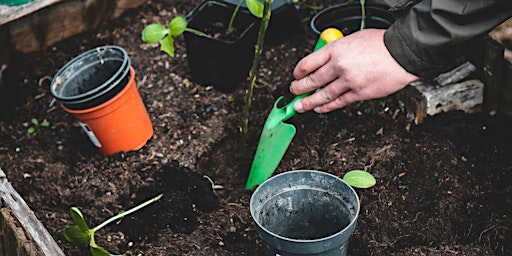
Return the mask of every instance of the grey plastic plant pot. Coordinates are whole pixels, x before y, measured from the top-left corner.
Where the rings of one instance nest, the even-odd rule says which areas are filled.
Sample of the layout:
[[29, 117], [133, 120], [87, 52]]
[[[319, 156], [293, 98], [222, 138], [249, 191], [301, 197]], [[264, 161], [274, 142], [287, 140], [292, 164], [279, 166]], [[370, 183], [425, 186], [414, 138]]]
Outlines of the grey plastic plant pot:
[[265, 181], [254, 192], [250, 201], [250, 210], [255, 224], [255, 228], [264, 245], [265, 255], [278, 255], [285, 256], [306, 255], [343, 256], [347, 254], [348, 242], [355, 228], [359, 210], [359, 199], [354, 189], [340, 178], [324, 172], [309, 170], [297, 170], [279, 174]]
[[[185, 32], [184, 36], [189, 66], [191, 73], [191, 80], [199, 84], [206, 86], [212, 86], [216, 89], [223, 92], [230, 93], [237, 89], [240, 83], [249, 76], [249, 72], [254, 56], [254, 48], [256, 43], [259, 26], [259, 22], [257, 18], [244, 9], [240, 9], [232, 26], [238, 31], [238, 37], [233, 39], [223, 39], [212, 36], [200, 36], [190, 32]], [[222, 29], [226, 29], [234, 9], [234, 6], [221, 1], [208, 0], [202, 2], [193, 9], [186, 17], [189, 27], [207, 33], [211, 28], [213, 24], [222, 24]]]
[[[347, 35], [360, 30], [360, 26], [362, 17], [361, 12], [361, 7], [359, 3], [343, 3], [329, 7], [317, 13], [312, 19], [310, 23], [311, 29], [319, 36], [323, 30], [331, 27], [339, 29], [345, 35]], [[369, 28], [374, 28], [385, 29], [392, 25], [396, 19], [395, 15], [389, 11], [389, 6], [377, 3], [365, 3], [366, 27]]]
[[74, 58], [59, 70], [52, 80], [50, 90], [53, 96], [66, 107], [74, 110], [91, 108], [107, 101], [115, 96], [127, 85], [130, 78], [130, 59], [125, 50], [118, 46], [102, 46], [87, 51]]

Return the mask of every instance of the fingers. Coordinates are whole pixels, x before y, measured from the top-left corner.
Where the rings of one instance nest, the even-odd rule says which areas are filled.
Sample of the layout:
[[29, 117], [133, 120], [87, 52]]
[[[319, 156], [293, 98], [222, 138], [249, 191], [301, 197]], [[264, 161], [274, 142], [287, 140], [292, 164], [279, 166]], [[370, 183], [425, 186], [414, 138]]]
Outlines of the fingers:
[[312, 73], [300, 79], [293, 81], [291, 84], [289, 89], [293, 94], [298, 95], [316, 90], [318, 88], [324, 84], [317, 77], [319, 73]]
[[334, 106], [326, 105], [332, 107], [337, 105], [342, 106], [346, 105], [344, 98], [338, 99], [340, 96], [349, 91], [349, 87], [345, 86], [341, 81], [341, 79], [338, 79], [317, 90], [314, 94], [313, 94], [296, 102], [294, 108], [297, 112], [302, 113], [311, 110], [319, 111], [323, 111], [323, 107], [319, 107], [330, 103]]
[[328, 84], [337, 79], [337, 75], [334, 69], [329, 65], [327, 64], [312, 72], [292, 82], [289, 89], [293, 94], [298, 95], [313, 91], [327, 84]]
[[325, 51], [325, 47], [321, 49], [308, 55], [299, 61], [295, 68], [293, 72], [295, 79], [299, 80], [305, 77], [311, 73], [315, 71], [326, 64], [330, 60], [329, 52]]
[[334, 100], [323, 105], [315, 107], [313, 110], [318, 113], [325, 113], [338, 109], [342, 108], [354, 102], [358, 101], [357, 99], [357, 95], [352, 91], [348, 91], [343, 94], [339, 96]]

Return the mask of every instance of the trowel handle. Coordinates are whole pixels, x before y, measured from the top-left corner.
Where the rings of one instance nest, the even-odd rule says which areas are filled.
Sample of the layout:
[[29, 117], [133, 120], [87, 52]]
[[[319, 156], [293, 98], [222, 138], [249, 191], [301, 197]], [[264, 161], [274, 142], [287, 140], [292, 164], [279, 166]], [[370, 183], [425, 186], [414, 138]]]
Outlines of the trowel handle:
[[321, 33], [319, 38], [317, 42], [313, 51], [315, 51], [321, 48], [327, 44], [333, 41], [344, 37], [343, 33], [339, 30], [335, 28], [327, 28]]
[[[321, 48], [327, 44], [337, 39], [339, 39], [343, 37], [343, 33], [339, 30], [335, 28], [326, 28], [321, 34], [315, 46], [314, 51], [315, 51]], [[292, 106], [296, 103], [295, 102], [312, 94], [312, 92], [307, 93], [296, 96], [290, 103], [283, 107], [285, 110], [285, 116], [282, 121], [284, 121], [296, 114], [296, 112]]]

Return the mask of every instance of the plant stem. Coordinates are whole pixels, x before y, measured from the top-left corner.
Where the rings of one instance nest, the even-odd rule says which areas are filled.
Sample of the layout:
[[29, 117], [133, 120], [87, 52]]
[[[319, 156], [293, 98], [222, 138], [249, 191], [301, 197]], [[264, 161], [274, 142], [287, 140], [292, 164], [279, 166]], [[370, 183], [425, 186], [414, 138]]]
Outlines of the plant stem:
[[112, 222], [124, 217], [134, 212], [139, 210], [144, 207], [159, 200], [163, 195], [161, 194], [157, 196], [133, 208], [124, 212], [122, 212], [117, 215], [112, 217], [100, 224], [94, 228], [93, 229], [95, 232], [99, 230]]
[[365, 0], [360, 0], [361, 10], [361, 21], [360, 30], [362, 30], [366, 28], [365, 5]]
[[250, 77], [250, 82], [246, 90], [246, 93], [244, 99], [244, 108], [242, 120], [241, 130], [243, 137], [244, 143], [246, 138], [248, 130], [248, 118], [252, 100], [253, 91], [257, 77], [258, 65], [262, 51], [264, 40], [265, 35], [269, 22], [271, 14], [271, 7], [273, 0], [265, 0], [263, 17], [260, 26], [258, 34], [257, 43], [255, 47], [255, 54], [252, 66], [249, 73]]
[[240, 0], [238, 4], [233, 12], [228, 25], [227, 30], [229, 31], [232, 27], [235, 17], [237, 14], [241, 5], [243, 0]]
[[194, 29], [190, 28], [186, 27], [188, 28], [184, 28], [186, 29], [184, 30], [195, 34], [201, 36], [208, 36], [207, 34], [201, 31]]

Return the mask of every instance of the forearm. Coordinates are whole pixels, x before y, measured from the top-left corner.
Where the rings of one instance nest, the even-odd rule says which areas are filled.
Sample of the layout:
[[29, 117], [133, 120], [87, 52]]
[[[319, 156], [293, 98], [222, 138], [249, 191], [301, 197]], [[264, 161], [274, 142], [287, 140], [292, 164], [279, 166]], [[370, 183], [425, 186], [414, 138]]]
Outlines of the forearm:
[[423, 0], [412, 7], [389, 28], [384, 37], [386, 46], [392, 55], [402, 67], [411, 73], [423, 77], [433, 77], [446, 70], [463, 49], [463, 45], [472, 39], [482, 36], [512, 16], [512, 0], [480, 0], [476, 1], [464, 0]]

